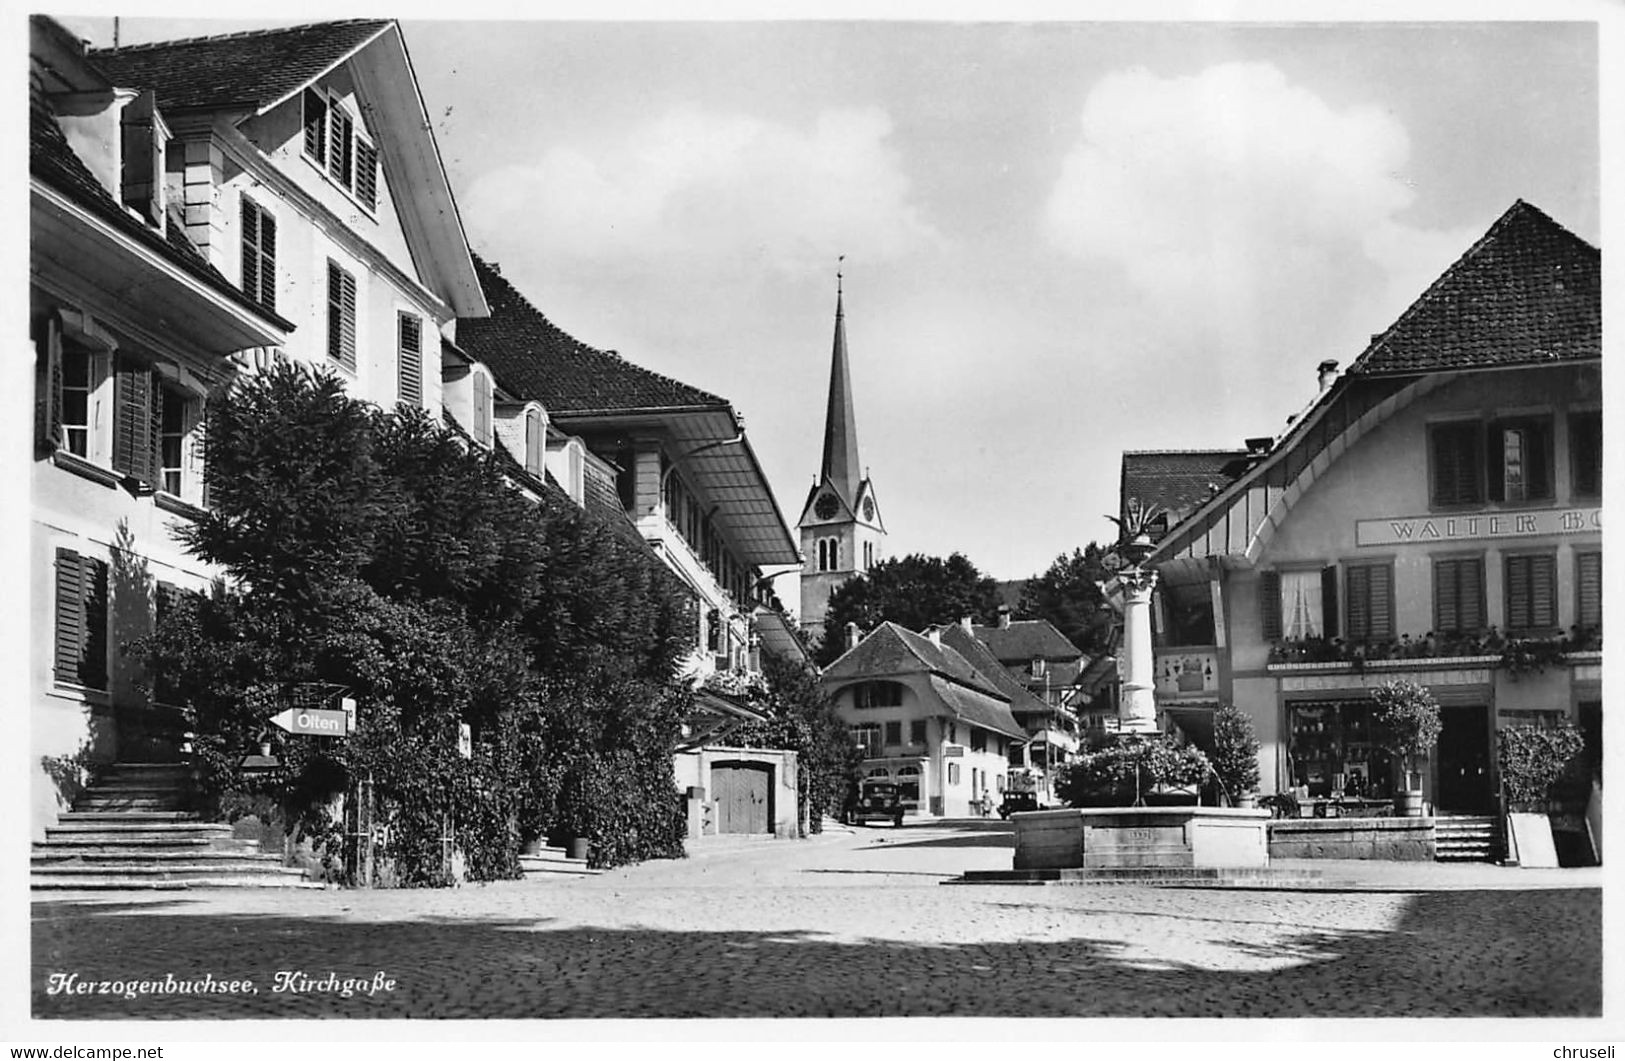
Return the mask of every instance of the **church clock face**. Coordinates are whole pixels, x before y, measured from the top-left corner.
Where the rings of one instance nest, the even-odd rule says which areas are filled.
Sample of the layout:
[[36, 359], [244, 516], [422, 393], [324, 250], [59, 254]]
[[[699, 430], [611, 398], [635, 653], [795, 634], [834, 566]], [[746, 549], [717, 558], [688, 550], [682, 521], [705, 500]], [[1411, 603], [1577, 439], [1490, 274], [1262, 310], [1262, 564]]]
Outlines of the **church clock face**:
[[832, 519], [839, 511], [839, 504], [834, 495], [829, 493], [823, 493], [817, 499], [814, 506], [814, 512], [819, 519]]
[[862, 508], [864, 519], [870, 521], [874, 520], [875, 506], [872, 498], [865, 498], [863, 504]]

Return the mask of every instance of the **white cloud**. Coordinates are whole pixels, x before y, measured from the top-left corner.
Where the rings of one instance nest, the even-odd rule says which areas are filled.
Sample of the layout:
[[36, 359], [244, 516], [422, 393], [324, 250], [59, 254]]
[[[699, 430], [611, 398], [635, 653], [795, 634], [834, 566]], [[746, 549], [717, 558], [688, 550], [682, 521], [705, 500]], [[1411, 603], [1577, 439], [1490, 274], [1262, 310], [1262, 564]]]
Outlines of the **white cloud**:
[[1404, 176], [1411, 149], [1406, 131], [1392, 115], [1371, 106], [1334, 106], [1264, 63], [1225, 63], [1188, 77], [1162, 78], [1142, 69], [1117, 72], [1098, 82], [1083, 104], [1080, 138], [1068, 152], [1044, 214], [1046, 233], [1059, 248], [1077, 258], [1119, 270], [1133, 286], [1229, 346], [1270, 344], [1271, 317], [1285, 312], [1307, 322], [1357, 319], [1366, 332], [1384, 325], [1472, 240], [1468, 234], [1423, 232], [1396, 219], [1416, 195]]
[[891, 119], [877, 108], [825, 111], [805, 130], [738, 114], [719, 114], [681, 106], [604, 143], [556, 145], [532, 163], [503, 167], [477, 178], [464, 198], [464, 214], [478, 239], [503, 252], [539, 250], [545, 257], [583, 262], [696, 262], [712, 267], [793, 270], [827, 266], [838, 253], [861, 253], [870, 259], [895, 257], [937, 237], [911, 201], [909, 183], [889, 142]]

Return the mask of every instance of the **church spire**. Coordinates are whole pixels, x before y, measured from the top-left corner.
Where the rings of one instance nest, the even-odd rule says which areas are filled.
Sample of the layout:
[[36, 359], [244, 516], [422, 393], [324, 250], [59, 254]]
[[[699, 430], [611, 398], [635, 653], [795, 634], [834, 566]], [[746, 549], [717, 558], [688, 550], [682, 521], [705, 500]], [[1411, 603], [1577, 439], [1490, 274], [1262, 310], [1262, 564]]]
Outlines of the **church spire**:
[[841, 493], [848, 504], [855, 503], [857, 490], [862, 480], [858, 452], [853, 403], [845, 336], [842, 277], [838, 266], [837, 277], [837, 301], [832, 359], [821, 472]]

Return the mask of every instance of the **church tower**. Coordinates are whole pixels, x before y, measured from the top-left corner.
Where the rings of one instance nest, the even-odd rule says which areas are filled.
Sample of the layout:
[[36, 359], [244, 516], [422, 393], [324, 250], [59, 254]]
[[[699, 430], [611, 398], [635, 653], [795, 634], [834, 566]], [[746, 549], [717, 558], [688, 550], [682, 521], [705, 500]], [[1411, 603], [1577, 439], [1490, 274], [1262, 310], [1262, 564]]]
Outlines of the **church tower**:
[[837, 306], [821, 470], [809, 494], [798, 524], [802, 556], [800, 624], [815, 641], [825, 635], [824, 620], [831, 594], [846, 581], [872, 567], [881, 558], [885, 531], [874, 492], [860, 465], [846, 341], [841, 275], [838, 271]]

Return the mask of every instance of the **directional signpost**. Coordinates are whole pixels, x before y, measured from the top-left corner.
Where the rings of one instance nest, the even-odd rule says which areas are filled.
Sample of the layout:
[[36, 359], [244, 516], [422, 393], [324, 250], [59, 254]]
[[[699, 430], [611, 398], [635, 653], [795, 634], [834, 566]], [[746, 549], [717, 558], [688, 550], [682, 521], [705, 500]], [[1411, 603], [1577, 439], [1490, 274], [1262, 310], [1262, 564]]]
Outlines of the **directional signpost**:
[[269, 720], [286, 731], [295, 734], [328, 737], [346, 737], [350, 731], [349, 716], [347, 711], [309, 708], [288, 708]]

